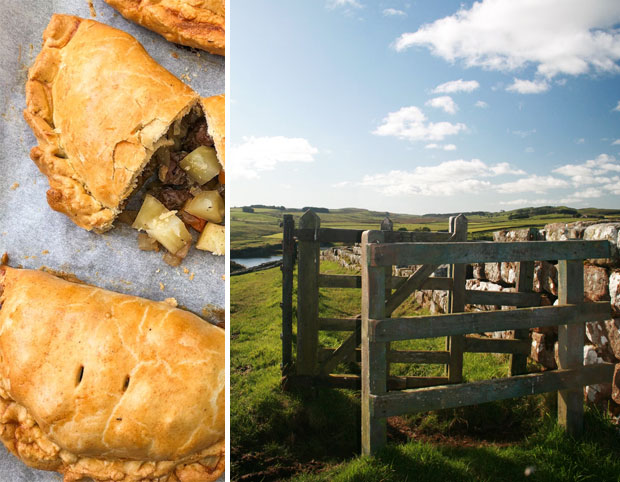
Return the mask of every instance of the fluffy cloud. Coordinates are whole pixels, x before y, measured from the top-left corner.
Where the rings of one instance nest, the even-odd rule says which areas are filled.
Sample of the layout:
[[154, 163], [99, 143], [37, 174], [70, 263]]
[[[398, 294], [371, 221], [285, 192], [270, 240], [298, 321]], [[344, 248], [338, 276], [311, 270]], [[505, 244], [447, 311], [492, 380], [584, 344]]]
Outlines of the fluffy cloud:
[[489, 104], [484, 101], [480, 100], [475, 103], [475, 107], [482, 108], [487, 108]]
[[550, 79], [558, 74], [577, 75], [591, 71], [616, 72], [620, 70], [616, 62], [620, 59], [620, 31], [614, 28], [620, 21], [620, 3], [616, 0], [598, 0], [594, 2], [579, 0], [547, 0], [527, 1], [501, 0], [483, 0], [474, 4], [468, 9], [463, 7], [455, 14], [425, 25], [415, 32], [402, 34], [393, 45], [398, 52], [414, 46], [426, 46], [434, 54], [450, 62], [463, 61], [467, 67], [476, 66], [492, 70], [511, 71], [533, 65], [537, 66], [537, 74]]
[[528, 199], [515, 199], [517, 200], [503, 201], [498, 202], [500, 205], [511, 206], [535, 206], [550, 205], [557, 204], [557, 202], [553, 200], [545, 199], [538, 199], [534, 200]]
[[430, 143], [425, 146], [425, 149], [442, 149], [446, 151], [455, 151], [456, 149], [456, 145], [452, 144], [441, 145], [436, 143]]
[[589, 160], [582, 164], [569, 164], [561, 166], [553, 170], [554, 173], [567, 177], [575, 188], [581, 188], [585, 186], [591, 186], [598, 185], [600, 189], [614, 193], [618, 190], [618, 183], [620, 180], [620, 162], [613, 157], [606, 154], [600, 154], [596, 159]]
[[432, 92], [435, 93], [448, 93], [467, 92], [469, 93], [479, 88], [479, 84], [476, 80], [469, 81], [465, 81], [462, 79], [446, 82], [435, 87]]
[[362, 8], [363, 6], [361, 3], [356, 0], [328, 0], [327, 4], [328, 8], [345, 7]]
[[390, 196], [407, 195], [446, 196], [465, 193], [470, 194], [478, 193], [492, 188], [492, 184], [488, 179], [495, 176], [510, 174], [525, 174], [520, 170], [514, 168], [506, 163], [489, 165], [478, 159], [466, 160], [461, 159], [444, 162], [433, 166], [420, 166], [411, 171], [395, 170], [385, 173], [364, 176], [361, 185], [375, 188]]
[[535, 133], [536, 133], [536, 129], [532, 129], [530, 130], [516, 130], [512, 131], [512, 134], [522, 138], [525, 138]]
[[426, 117], [422, 111], [416, 106], [409, 106], [388, 114], [383, 120], [381, 124], [373, 132], [373, 134], [383, 136], [392, 136], [412, 141], [442, 141], [446, 136], [455, 135], [466, 129], [466, 125], [461, 123], [437, 122], [439, 123], [428, 122]]
[[436, 97], [427, 101], [425, 105], [430, 106], [435, 108], [439, 108], [450, 114], [455, 114], [458, 109], [457, 105], [450, 96], [439, 96], [441, 97]]
[[523, 94], [535, 94], [544, 92], [548, 91], [550, 87], [549, 83], [545, 80], [536, 80], [532, 81], [528, 80], [514, 78], [513, 83], [506, 88], [507, 91], [512, 92]]
[[407, 16], [406, 12], [397, 9], [391, 8], [387, 8], [383, 10], [383, 16]]
[[545, 193], [548, 189], [565, 188], [571, 186], [567, 181], [551, 176], [545, 176], [531, 175], [512, 182], [503, 183], [496, 186], [497, 190], [503, 193], [521, 193], [526, 192]]
[[620, 100], [617, 105], [613, 110], [616, 111], [620, 112]]
[[231, 156], [234, 160], [232, 167], [234, 176], [249, 178], [258, 178], [261, 171], [273, 170], [278, 163], [293, 162], [313, 162], [318, 149], [314, 147], [305, 138], [290, 138], [281, 136], [267, 137], [251, 137], [242, 137], [242, 144], [231, 147]]
[[616, 139], [616, 140], [612, 142], [612, 145], [620, 145], [620, 139]]

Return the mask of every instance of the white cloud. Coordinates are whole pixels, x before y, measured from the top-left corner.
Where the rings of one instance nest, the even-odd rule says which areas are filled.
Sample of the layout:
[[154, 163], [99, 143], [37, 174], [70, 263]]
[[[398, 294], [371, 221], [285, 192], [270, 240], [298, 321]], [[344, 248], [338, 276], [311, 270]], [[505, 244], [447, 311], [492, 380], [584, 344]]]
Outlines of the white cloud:
[[464, 81], [462, 78], [457, 80], [451, 81], [443, 83], [434, 88], [432, 92], [435, 93], [448, 93], [467, 92], [469, 93], [479, 88], [479, 84], [476, 80], [468, 81]]
[[430, 106], [435, 108], [439, 108], [450, 114], [455, 114], [458, 109], [457, 105], [450, 96], [439, 96], [441, 97], [436, 97], [427, 101], [425, 105]]
[[585, 142], [585, 138], [578, 138], [573, 141], [577, 144], [584, 144]]
[[496, 186], [497, 190], [503, 193], [515, 193], [530, 192], [543, 193], [550, 189], [563, 188], [568, 187], [571, 185], [566, 181], [553, 176], [545, 176], [531, 175], [512, 182], [503, 183]]
[[407, 16], [406, 12], [397, 9], [391, 8], [387, 8], [383, 10], [383, 16]]
[[479, 100], [475, 103], [475, 107], [482, 108], [486, 108], [488, 107], [488, 103], [484, 102], [486, 101]]
[[356, 0], [328, 0], [327, 4], [328, 8], [346, 7], [359, 8], [363, 8], [362, 4]]
[[513, 134], [519, 137], [524, 138], [536, 133], [536, 129], [532, 129], [530, 130], [515, 130], [511, 131], [512, 133]]
[[585, 186], [594, 186], [598, 184], [599, 188], [614, 193], [618, 190], [617, 183], [620, 177], [614, 173], [620, 173], [620, 162], [613, 157], [606, 154], [600, 154], [596, 159], [588, 160], [582, 164], [569, 164], [561, 166], [551, 172], [567, 177], [575, 188], [582, 188]]
[[383, 136], [392, 136], [413, 141], [442, 141], [445, 137], [458, 134], [461, 131], [466, 130], [466, 125], [461, 123], [437, 122], [439, 123], [428, 122], [426, 117], [422, 111], [416, 106], [409, 106], [388, 114], [383, 120], [381, 124], [373, 131], [373, 134]]
[[544, 92], [548, 91], [550, 87], [549, 83], [545, 80], [536, 80], [532, 81], [528, 80], [514, 78], [513, 83], [506, 88], [507, 91], [512, 92], [523, 94], [535, 94]]
[[534, 200], [528, 199], [515, 199], [517, 200], [503, 201], [498, 202], [500, 205], [513, 206], [533, 206], [550, 205], [557, 204], [557, 202], [552, 200], [546, 199], [538, 199]]
[[620, 112], [620, 100], [617, 105], [613, 110], [616, 111]]
[[455, 146], [457, 145], [451, 144], [442, 145], [435, 143], [430, 143], [425, 146], [425, 149], [442, 149], [446, 151], [455, 151], [457, 147]]
[[584, 190], [573, 193], [573, 197], [583, 199], [588, 199], [601, 197], [602, 193], [600, 189], [594, 188], [588, 188]]
[[491, 189], [493, 184], [487, 178], [508, 174], [523, 174], [523, 171], [514, 168], [506, 163], [489, 165], [478, 159], [466, 160], [461, 159], [444, 162], [433, 166], [420, 166], [410, 171], [396, 170], [385, 173], [364, 176], [361, 185], [375, 188], [388, 196], [411, 195], [436, 196], [448, 196], [458, 194], [474, 194]]
[[242, 137], [242, 143], [237, 146], [232, 146], [231, 152], [233, 175], [248, 178], [258, 178], [261, 171], [273, 170], [278, 163], [293, 162], [313, 162], [318, 149], [314, 147], [305, 138], [290, 138], [281, 136], [267, 137], [251, 137]]
[[620, 22], [620, 3], [616, 0], [598, 0], [594, 2], [579, 0], [535, 0], [525, 1], [503, 0], [482, 0], [473, 4], [469, 9], [463, 7], [455, 14], [424, 25], [415, 32], [402, 34], [393, 45], [398, 52], [414, 46], [426, 46], [434, 54], [450, 62], [461, 61], [468, 67], [476, 66], [492, 70], [512, 71], [534, 64], [537, 68], [537, 74], [550, 78], [558, 74], [577, 75], [591, 71], [616, 72], [620, 70], [616, 63], [620, 58], [620, 31], [614, 27]]
[[616, 140], [612, 142], [612, 145], [620, 145], [620, 139], [616, 139]]
[[332, 185], [333, 188], [340, 188], [349, 186], [353, 183], [350, 181], [343, 181], [341, 182], [340, 182], [333, 184]]

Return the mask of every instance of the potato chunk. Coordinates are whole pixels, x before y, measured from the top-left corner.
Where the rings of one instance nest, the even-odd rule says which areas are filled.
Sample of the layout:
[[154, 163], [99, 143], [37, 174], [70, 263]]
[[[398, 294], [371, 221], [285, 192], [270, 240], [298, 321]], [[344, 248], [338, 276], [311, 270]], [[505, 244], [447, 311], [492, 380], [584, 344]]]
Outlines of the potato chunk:
[[216, 255], [225, 255], [225, 226], [209, 222], [205, 227], [195, 247], [202, 250], [209, 251]]
[[203, 191], [187, 202], [183, 209], [185, 211], [192, 215], [211, 222], [220, 223], [224, 220], [224, 201], [217, 191]]
[[219, 163], [215, 149], [211, 147], [200, 146], [183, 158], [179, 164], [181, 168], [185, 170], [191, 178], [201, 185], [206, 183], [219, 174], [221, 167]]
[[175, 215], [175, 211], [170, 211], [160, 202], [151, 195], [147, 195], [134, 224], [133, 227], [140, 230], [145, 230], [147, 234], [156, 240], [161, 244], [170, 252], [174, 254], [184, 248], [187, 244], [191, 242], [191, 236], [189, 232], [182, 221]]

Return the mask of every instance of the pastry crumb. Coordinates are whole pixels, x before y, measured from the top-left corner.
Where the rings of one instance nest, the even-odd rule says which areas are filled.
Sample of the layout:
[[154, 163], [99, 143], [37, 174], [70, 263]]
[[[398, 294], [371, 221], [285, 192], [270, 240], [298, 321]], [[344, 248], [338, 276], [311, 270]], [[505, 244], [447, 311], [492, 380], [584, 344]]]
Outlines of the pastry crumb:
[[164, 284], [160, 282], [159, 285], [161, 291], [164, 291], [165, 287], [165, 285]]
[[221, 276], [221, 279], [224, 280], [226, 279], [226, 275], [225, 274]]
[[87, 0], [87, 1], [89, 8], [91, 17], [95, 18], [97, 16], [96, 11], [94, 7], [93, 2], [92, 0]]
[[8, 264], [9, 257], [7, 252], [3, 253], [1, 257], [0, 258], [0, 265], [4, 265]]
[[177, 53], [175, 52], [171, 52], [171, 56], [176, 59], [180, 58], [179, 57]]
[[49, 253], [49, 252], [46, 248], [46, 250], [44, 250], [40, 253], [44, 255], [50, 254]]
[[160, 271], [160, 270], [158, 267], [156, 270], [156, 273], [159, 273]]
[[189, 269], [185, 267], [184, 266], [183, 271], [186, 275], [187, 274], [189, 273]]
[[169, 297], [169, 298], [164, 299], [164, 303], [176, 308], [178, 305], [178, 304], [177, 300], [173, 297]]
[[196, 273], [192, 272], [189, 277], [189, 280], [192, 281], [193, 281], [195, 274]]
[[20, 186], [18, 182], [14, 182], [10, 187], [11, 190], [15, 190]]

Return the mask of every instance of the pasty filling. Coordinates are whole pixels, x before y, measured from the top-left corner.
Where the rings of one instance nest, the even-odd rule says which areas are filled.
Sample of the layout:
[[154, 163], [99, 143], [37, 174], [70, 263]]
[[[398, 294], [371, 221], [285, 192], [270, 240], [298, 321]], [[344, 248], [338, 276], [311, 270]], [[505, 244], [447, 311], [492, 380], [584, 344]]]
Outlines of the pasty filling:
[[224, 172], [217, 158], [213, 138], [209, 135], [207, 123], [202, 108], [197, 104], [183, 117], [174, 122], [162, 139], [140, 181], [149, 179], [146, 196], [132, 227], [145, 232], [139, 234], [139, 248], [145, 250], [159, 250], [160, 245], [166, 249], [164, 261], [177, 267], [189, 251], [192, 241], [191, 229], [198, 233], [197, 249], [210, 251], [217, 255], [224, 254], [224, 207], [225, 189]]

